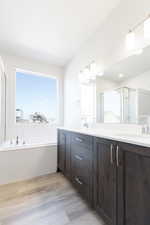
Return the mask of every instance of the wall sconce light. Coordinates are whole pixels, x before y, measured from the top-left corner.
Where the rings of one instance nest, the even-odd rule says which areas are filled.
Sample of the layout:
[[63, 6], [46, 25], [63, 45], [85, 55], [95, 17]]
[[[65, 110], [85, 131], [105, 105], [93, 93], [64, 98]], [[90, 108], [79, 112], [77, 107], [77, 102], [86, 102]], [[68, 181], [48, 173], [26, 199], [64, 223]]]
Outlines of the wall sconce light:
[[103, 76], [104, 74], [104, 73], [100, 67], [93, 61], [91, 64], [91, 72], [96, 76], [94, 77], [99, 76]]
[[90, 68], [91, 70], [94, 74], [97, 73], [97, 65], [94, 60], [90, 65]]
[[105, 73], [101, 70], [100, 69], [94, 60], [93, 62], [92, 62], [81, 71], [80, 72], [78, 76], [80, 82], [83, 83], [88, 83], [92, 82], [96, 80], [96, 76], [103, 76], [104, 74]]

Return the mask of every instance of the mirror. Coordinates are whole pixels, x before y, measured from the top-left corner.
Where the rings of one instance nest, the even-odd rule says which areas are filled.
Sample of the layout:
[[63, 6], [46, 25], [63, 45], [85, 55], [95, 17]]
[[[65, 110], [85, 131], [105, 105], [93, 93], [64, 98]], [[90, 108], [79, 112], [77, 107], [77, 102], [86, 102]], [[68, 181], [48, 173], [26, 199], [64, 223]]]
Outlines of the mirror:
[[146, 47], [140, 55], [132, 55], [109, 68], [104, 71], [104, 76], [96, 76], [96, 122], [101, 123], [125, 123], [129, 124], [134, 123], [140, 124], [143, 123], [150, 118], [150, 47]]

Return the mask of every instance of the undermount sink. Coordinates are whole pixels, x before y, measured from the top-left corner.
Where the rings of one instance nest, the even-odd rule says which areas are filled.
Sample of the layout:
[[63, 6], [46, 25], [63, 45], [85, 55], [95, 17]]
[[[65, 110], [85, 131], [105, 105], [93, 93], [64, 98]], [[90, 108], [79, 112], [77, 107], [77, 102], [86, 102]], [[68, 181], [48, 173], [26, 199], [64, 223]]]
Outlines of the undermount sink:
[[123, 133], [119, 133], [121, 134], [116, 134], [116, 136], [127, 138], [143, 138], [146, 139], [144, 138], [149, 139], [150, 138], [150, 134], [131, 134]]

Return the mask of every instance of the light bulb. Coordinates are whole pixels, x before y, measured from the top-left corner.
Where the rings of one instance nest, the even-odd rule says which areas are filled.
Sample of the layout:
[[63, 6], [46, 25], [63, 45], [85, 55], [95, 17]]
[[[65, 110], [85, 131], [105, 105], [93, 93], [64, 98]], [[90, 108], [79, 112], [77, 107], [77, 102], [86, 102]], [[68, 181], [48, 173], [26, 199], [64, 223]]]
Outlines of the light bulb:
[[123, 78], [124, 76], [125, 75], [121, 73], [117, 76], [119, 76], [119, 78]]
[[97, 64], [94, 62], [92, 62], [90, 66], [91, 72], [93, 73], [97, 73]]
[[135, 33], [131, 31], [127, 34], [126, 39], [126, 43], [128, 50], [133, 50], [135, 47]]
[[90, 80], [91, 72], [90, 74], [90, 69], [87, 67], [86, 67], [83, 72], [86, 80]]

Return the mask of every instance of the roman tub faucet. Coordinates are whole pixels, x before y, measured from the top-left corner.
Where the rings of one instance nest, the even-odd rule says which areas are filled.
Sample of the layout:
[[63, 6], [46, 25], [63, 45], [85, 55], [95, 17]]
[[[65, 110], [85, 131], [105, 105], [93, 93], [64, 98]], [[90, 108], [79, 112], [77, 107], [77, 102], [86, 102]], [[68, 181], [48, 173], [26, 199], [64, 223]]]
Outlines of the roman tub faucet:
[[19, 137], [17, 135], [16, 140], [16, 145], [20, 144], [19, 143]]

